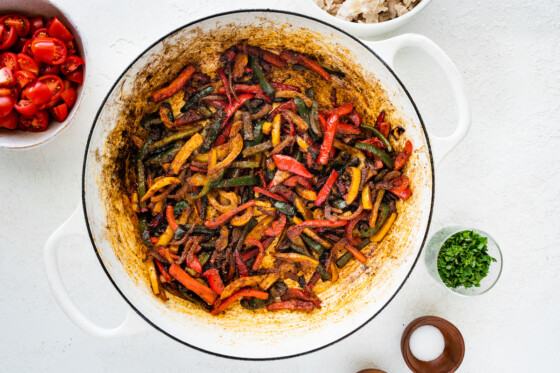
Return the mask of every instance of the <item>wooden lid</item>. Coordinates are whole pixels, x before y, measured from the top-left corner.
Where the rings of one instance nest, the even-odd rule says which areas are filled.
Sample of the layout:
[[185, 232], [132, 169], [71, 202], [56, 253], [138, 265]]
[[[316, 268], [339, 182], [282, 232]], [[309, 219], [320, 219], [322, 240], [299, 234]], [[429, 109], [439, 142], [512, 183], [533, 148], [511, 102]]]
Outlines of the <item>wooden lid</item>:
[[[460, 332], [453, 324], [446, 320], [436, 316], [423, 316], [412, 321], [405, 329], [402, 335], [401, 342], [401, 351], [404, 359], [408, 367], [415, 373], [451, 373], [456, 371], [462, 362], [465, 354], [465, 347], [463, 338]], [[445, 347], [443, 353], [436, 359], [428, 362], [417, 359], [411, 352], [409, 344], [410, 337], [417, 328], [424, 325], [430, 325], [438, 328], [444, 337]]]

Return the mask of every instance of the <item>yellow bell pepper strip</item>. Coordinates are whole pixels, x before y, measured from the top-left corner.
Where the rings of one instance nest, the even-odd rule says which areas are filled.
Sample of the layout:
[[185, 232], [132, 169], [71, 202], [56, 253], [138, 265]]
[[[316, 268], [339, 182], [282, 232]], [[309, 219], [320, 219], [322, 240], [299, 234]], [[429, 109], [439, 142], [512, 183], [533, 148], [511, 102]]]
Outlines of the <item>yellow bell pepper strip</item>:
[[184, 87], [188, 81], [193, 75], [195, 73], [195, 69], [193, 66], [189, 65], [166, 87], [160, 89], [152, 93], [151, 97], [154, 102], [158, 102], [168, 98], [177, 93], [180, 89]]
[[299, 136], [297, 136], [296, 139], [296, 141], [298, 145], [303, 152], [307, 152], [309, 147], [309, 146], [305, 140], [304, 140]]
[[313, 176], [304, 166], [292, 157], [280, 154], [274, 154], [273, 158], [276, 165], [279, 170], [285, 171], [307, 178], [312, 178]]
[[153, 184], [142, 198], [140, 202], [144, 202], [151, 198], [160, 189], [169, 185], [174, 185], [179, 184], [181, 183], [180, 179], [179, 179], [175, 177], [165, 177], [161, 179], [160, 179]]
[[217, 150], [213, 149], [210, 152], [210, 156], [207, 169], [207, 173], [209, 176], [213, 174], [214, 173], [209, 171], [214, 168], [215, 168], [218, 160], [218, 157]]
[[392, 213], [390, 216], [376, 234], [371, 237], [369, 241], [376, 242], [380, 242], [384, 237], [387, 233], [396, 219], [397, 215], [396, 213]]
[[241, 205], [234, 209], [225, 213], [214, 219], [210, 221], [205, 221], [204, 225], [210, 229], [215, 229], [226, 223], [237, 214], [242, 211], [255, 205], [255, 200], [251, 200], [242, 205]]
[[207, 195], [210, 191], [218, 186], [222, 179], [225, 173], [225, 170], [220, 170], [222, 171], [218, 171], [218, 174], [209, 175], [209, 176], [203, 188], [196, 196], [192, 197], [193, 200], [201, 198]]
[[212, 315], [216, 315], [222, 312], [232, 304], [237, 301], [245, 297], [253, 297], [259, 299], [265, 300], [269, 298], [269, 293], [262, 291], [249, 288], [245, 288], [236, 292], [226, 299], [218, 301], [215, 305], [213, 310], [211, 312]]
[[211, 305], [215, 302], [218, 296], [215, 292], [208, 287], [200, 283], [193, 278], [189, 275], [177, 265], [174, 262], [169, 269], [169, 274], [172, 276], [184, 286], [188, 289], [192, 291], [203, 299], [207, 303]]
[[272, 124], [271, 137], [272, 144], [273, 146], [277, 146], [280, 142], [280, 138], [281, 120], [281, 116], [282, 115], [278, 114], [274, 117]]
[[149, 276], [152, 289], [154, 294], [157, 295], [160, 293], [159, 283], [157, 278], [157, 274], [153, 259], [149, 258], [145, 263]]
[[333, 283], [334, 283], [338, 280], [339, 276], [339, 272], [337, 267], [334, 262], [331, 262], [329, 268], [330, 266], [330, 272], [331, 276], [332, 276], [330, 281]]
[[295, 113], [291, 111], [283, 111], [283, 113], [289, 117], [294, 123], [295, 125], [303, 131], [307, 131], [309, 127], [305, 120]]
[[305, 203], [301, 198], [297, 197], [295, 197], [294, 202], [294, 204], [298, 211], [301, 213], [305, 220], [313, 220], [313, 216], [312, 212], [308, 209]]
[[[218, 159], [222, 159], [228, 155], [229, 151], [229, 145], [228, 143], [224, 143], [224, 144], [217, 146], [213, 148], [217, 151], [217, 155]], [[206, 153], [200, 153], [195, 155], [194, 158], [197, 162], [203, 163], [207, 163], [209, 162], [210, 152]]]
[[227, 246], [228, 245], [229, 229], [224, 224], [220, 229], [220, 234], [219, 238], [215, 241], [215, 250], [220, 251], [224, 250]]
[[218, 211], [222, 213], [228, 212], [237, 207], [237, 201], [234, 202], [236, 203], [231, 203], [226, 205], [220, 204], [216, 199], [214, 195], [208, 193], [207, 197], [210, 204], [213, 207]]
[[333, 222], [326, 220], [309, 220], [300, 223], [290, 228], [287, 233], [289, 237], [293, 237], [298, 235], [302, 232], [304, 228], [334, 228], [341, 227], [345, 226], [348, 222], [344, 220], [337, 220]]
[[251, 239], [258, 240], [260, 241], [264, 235], [264, 232], [269, 228], [270, 224], [275, 218], [274, 216], [266, 216], [261, 220], [260, 220], [256, 226], [247, 234], [246, 239]]
[[366, 210], [371, 210], [373, 206], [372, 204], [371, 197], [371, 193], [370, 189], [369, 184], [366, 184], [363, 189], [362, 192], [362, 201], [363, 209]]
[[270, 182], [268, 187], [269, 189], [281, 184], [282, 182], [291, 176], [292, 176], [292, 174], [288, 172], [280, 170], [278, 170], [275, 174], [273, 180]]
[[266, 275], [266, 278], [259, 284], [259, 288], [261, 288], [263, 290], [267, 290], [280, 278], [280, 274], [274, 273], [273, 273]]
[[174, 127], [173, 123], [174, 119], [171, 107], [168, 103], [163, 103], [162, 105], [161, 103], [159, 110], [158, 110], [160, 118], [163, 123], [168, 129], [172, 129]]
[[237, 207], [240, 202], [240, 197], [233, 192], [231, 192], [219, 191], [218, 193], [220, 196], [220, 200], [223, 204], [229, 201], [229, 205], [233, 208]]
[[254, 213], [254, 209], [250, 208], [246, 210], [245, 210], [244, 214], [239, 216], [235, 216], [231, 219], [230, 223], [234, 226], [243, 226], [248, 223], [251, 218], [253, 217]]
[[202, 136], [198, 133], [196, 133], [185, 143], [181, 149], [177, 154], [172, 162], [171, 167], [174, 174], [178, 174], [181, 168], [186, 161], [194, 151], [202, 145], [203, 141]]
[[271, 132], [273, 125], [273, 123], [267, 121], [263, 123], [262, 132], [264, 134], [269, 135]]
[[347, 194], [346, 200], [346, 204], [349, 206], [356, 198], [358, 196], [361, 178], [361, 171], [356, 167], [351, 167], [347, 169], [349, 172], [351, 176], [351, 182], [350, 187]]
[[307, 107], [311, 107], [312, 103], [311, 99], [305, 95], [299, 92], [291, 90], [277, 90], [275, 94], [275, 98], [289, 98], [294, 99], [292, 98], [298, 97], [304, 102]]
[[191, 185], [194, 186], [204, 186], [208, 180], [209, 179], [207, 175], [200, 173], [195, 173], [194, 175], [189, 178], [187, 182]]
[[[238, 134], [228, 143], [230, 144], [229, 149], [229, 154], [224, 159], [213, 166], [209, 163], [208, 170], [208, 175], [214, 174], [220, 170], [225, 168], [229, 166], [237, 157], [243, 149], [243, 140], [242, 135]], [[215, 153], [217, 151], [212, 151]]]
[[165, 231], [161, 235], [158, 240], [154, 245], [155, 246], [166, 246], [170, 243], [174, 236], [174, 232], [172, 228], [168, 226]]
[[354, 157], [358, 158], [359, 162], [360, 162], [357, 167], [362, 170], [365, 166], [365, 161], [366, 157], [365, 156], [362, 152], [355, 148], [345, 144], [339, 140], [335, 139], [333, 145], [336, 148], [353, 156]]
[[317, 196], [317, 198], [314, 203], [314, 205], [318, 207], [322, 205], [328, 196], [331, 190], [339, 175], [337, 171], [333, 169], [329, 177], [319, 192]]
[[258, 275], [256, 276], [252, 276], [239, 278], [235, 280], [226, 286], [220, 295], [220, 299], [224, 299], [232, 295], [236, 291], [242, 288], [247, 287], [254, 286], [260, 284], [268, 275]]
[[284, 260], [286, 260], [296, 262], [309, 267], [316, 268], [318, 264], [319, 266], [319, 261], [316, 260], [312, 258], [301, 254], [293, 253], [276, 253], [274, 256], [279, 259]]

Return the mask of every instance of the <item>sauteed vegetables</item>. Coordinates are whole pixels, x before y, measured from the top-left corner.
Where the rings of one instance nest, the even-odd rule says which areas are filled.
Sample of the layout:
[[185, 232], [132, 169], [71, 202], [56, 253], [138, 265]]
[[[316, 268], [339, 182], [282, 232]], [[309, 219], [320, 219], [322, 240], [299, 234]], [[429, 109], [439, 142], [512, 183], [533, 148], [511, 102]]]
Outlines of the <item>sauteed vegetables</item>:
[[368, 257], [361, 251], [369, 252], [389, 231], [397, 216], [395, 200], [410, 198], [409, 179], [401, 172], [414, 150], [409, 140], [399, 151], [390, 140], [403, 133], [403, 128], [392, 128], [381, 111], [375, 123], [363, 123], [359, 108], [352, 102], [338, 102], [333, 89], [329, 108], [319, 104], [319, 92], [312, 79], [301, 85], [289, 85], [287, 79], [279, 80], [276, 72], [285, 70], [292, 74], [313, 74], [320, 80], [345, 79], [340, 73], [326, 69], [310, 57], [288, 50], [277, 53], [243, 43], [228, 48], [220, 58], [220, 68], [210, 77], [190, 64], [168, 85], [153, 92], [148, 100], [158, 103], [158, 109], [142, 119], [140, 135], [131, 137], [138, 149], [131, 162], [136, 176], [125, 197], [137, 215], [140, 235], [146, 248], [145, 261], [153, 292], [167, 301], [166, 292], [200, 305], [216, 316], [238, 300], [245, 309], [290, 310], [312, 311], [323, 303], [313, 289], [319, 281], [337, 282], [341, 268], [354, 258], [367, 266]]

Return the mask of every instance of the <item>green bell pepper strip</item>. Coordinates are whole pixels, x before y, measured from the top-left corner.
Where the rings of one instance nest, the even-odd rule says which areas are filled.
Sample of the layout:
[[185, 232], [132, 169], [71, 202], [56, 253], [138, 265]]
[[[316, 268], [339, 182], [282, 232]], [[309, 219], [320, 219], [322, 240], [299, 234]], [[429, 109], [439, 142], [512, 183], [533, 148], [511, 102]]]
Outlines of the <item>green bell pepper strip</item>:
[[253, 140], [247, 141], [244, 143], [248, 146], [246, 147], [251, 147], [257, 145], [261, 143], [264, 137], [262, 130], [264, 124], [264, 120], [261, 120], [257, 122], [258, 123], [254, 126], [253, 133]]
[[307, 123], [309, 126], [309, 113], [307, 108], [303, 100], [298, 96], [297, 96], [293, 98], [294, 104], [295, 104], [299, 114]]
[[[146, 192], [145, 169], [143, 159], [148, 153], [149, 148], [152, 144], [152, 140], [148, 139], [144, 144], [138, 153], [135, 159], [137, 168], [138, 190], [138, 198], [140, 201], [145, 194]], [[140, 207], [146, 207], [146, 202], [140, 203]]]
[[204, 141], [199, 150], [200, 153], [205, 153], [209, 152], [215, 142], [225, 117], [225, 111], [220, 111], [217, 116], [214, 122], [209, 125], [205, 127], [201, 134], [204, 139]]
[[203, 127], [200, 125], [188, 128], [179, 132], [174, 133], [162, 139], [155, 142], [149, 146], [149, 153], [153, 152], [156, 150], [166, 146], [174, 142], [191, 136], [200, 131]]
[[[352, 253], [348, 251], [337, 260], [336, 263], [337, 267], [342, 268], [354, 257]], [[357, 247], [357, 249], [361, 250], [362, 249], [369, 243], [369, 239], [364, 239]]]
[[326, 271], [324, 267], [320, 264], [319, 264], [316, 269], [317, 272], [321, 275], [321, 279], [324, 281], [327, 281], [332, 279], [332, 276], [328, 273]]
[[242, 153], [243, 157], [248, 157], [268, 150], [273, 148], [272, 142], [271, 141], [267, 141], [256, 145], [255, 145], [251, 147], [245, 148]]
[[309, 117], [309, 128], [311, 129], [310, 134], [314, 141], [317, 142], [322, 136], [322, 130], [319, 124], [318, 114], [319, 108], [319, 104], [315, 101], [312, 102], [311, 111]]
[[164, 151], [149, 158], [145, 163], [149, 166], [161, 165], [165, 163], [171, 162], [182, 147], [182, 144], [178, 143], [174, 145], [169, 149]]
[[257, 78], [261, 87], [266, 94], [271, 98], [274, 98], [275, 94], [275, 89], [269, 84], [264, 75], [264, 74], [261, 69], [260, 66], [258, 66], [256, 57], [252, 56], [250, 58], [250, 66], [253, 71], [254, 74]]
[[241, 186], [256, 185], [259, 183], [259, 178], [255, 175], [248, 175], [221, 181], [214, 187], [217, 188], [221, 188]]
[[386, 146], [388, 151], [392, 153], [393, 149], [388, 139], [378, 130], [372, 126], [367, 125], [365, 124], [361, 124], [360, 127], [368, 130], [373, 132], [374, 135]]
[[296, 215], [296, 212], [293, 206], [289, 205], [290, 204], [283, 202], [277, 201], [274, 203], [274, 207], [275, 207], [277, 211], [286, 215], [292, 216]]
[[176, 203], [173, 208], [174, 216], [176, 216], [180, 215], [185, 208], [189, 206], [189, 204], [187, 201], [183, 200]]
[[191, 97], [180, 110], [182, 113], [186, 112], [190, 109], [202, 98], [208, 95], [213, 91], [213, 87], [209, 86], [194, 94]]
[[370, 144], [366, 143], [356, 143], [355, 146], [356, 149], [363, 150], [370, 152], [379, 157], [385, 165], [391, 169], [394, 169], [394, 162], [390, 155], [386, 152]]
[[379, 209], [380, 209], [378, 217], [375, 226], [366, 230], [360, 230], [360, 233], [362, 237], [370, 237], [376, 233], [381, 227], [389, 216], [389, 207], [387, 203], [383, 202], [380, 205]]
[[207, 119], [211, 118], [213, 114], [206, 106], [199, 106], [194, 110], [198, 113]]
[[163, 124], [160, 117], [158, 112], [157, 112], [146, 115], [142, 118], [140, 122], [140, 126], [145, 129], [149, 126], [157, 124]]
[[245, 242], [246, 237], [249, 233], [258, 223], [258, 221], [253, 217], [251, 217], [251, 218], [244, 226], [236, 245], [236, 249], [235, 250], [239, 251], [242, 247]]
[[230, 167], [235, 168], [257, 168], [260, 166], [259, 162], [255, 161], [236, 161], [238, 162], [233, 162]]
[[306, 244], [320, 256], [323, 252], [324, 251], [321, 245], [317, 242], [311, 238], [304, 234], [301, 234], [300, 236]]
[[[215, 236], [219, 234], [219, 231], [215, 230], [212, 230], [207, 228], [202, 225], [198, 226], [194, 226], [196, 227], [193, 229], [193, 234], [201, 234]], [[179, 240], [183, 238], [188, 231], [189, 231], [191, 227], [190, 223], [185, 225], [179, 225], [179, 229], [175, 232], [174, 237], [175, 240]]]
[[139, 220], [139, 228], [141, 237], [143, 242], [146, 246], [151, 247], [152, 245], [150, 236], [148, 231], [146, 218], [142, 218], [140, 219]]
[[224, 169], [225, 170], [221, 170], [217, 177], [214, 178], [209, 180], [204, 184], [203, 188], [196, 196], [192, 197], [192, 200], [204, 197], [205, 196], [220, 183], [224, 175], [226, 170]]
[[210, 254], [208, 252], [204, 251], [198, 255], [198, 259], [202, 267], [203, 267], [210, 258]]

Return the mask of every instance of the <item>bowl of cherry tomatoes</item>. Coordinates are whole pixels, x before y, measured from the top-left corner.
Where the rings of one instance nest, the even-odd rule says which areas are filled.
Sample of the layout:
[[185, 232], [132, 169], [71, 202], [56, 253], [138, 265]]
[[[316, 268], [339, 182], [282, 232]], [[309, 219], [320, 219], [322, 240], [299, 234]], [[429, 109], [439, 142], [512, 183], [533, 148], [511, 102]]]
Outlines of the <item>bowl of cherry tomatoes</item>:
[[0, 6], [0, 147], [15, 149], [24, 149], [47, 143], [69, 126], [81, 100], [86, 73], [86, 57], [84, 43], [76, 26], [66, 14], [47, 0], [33, 0], [24, 2], [8, 0], [8, 7]]

